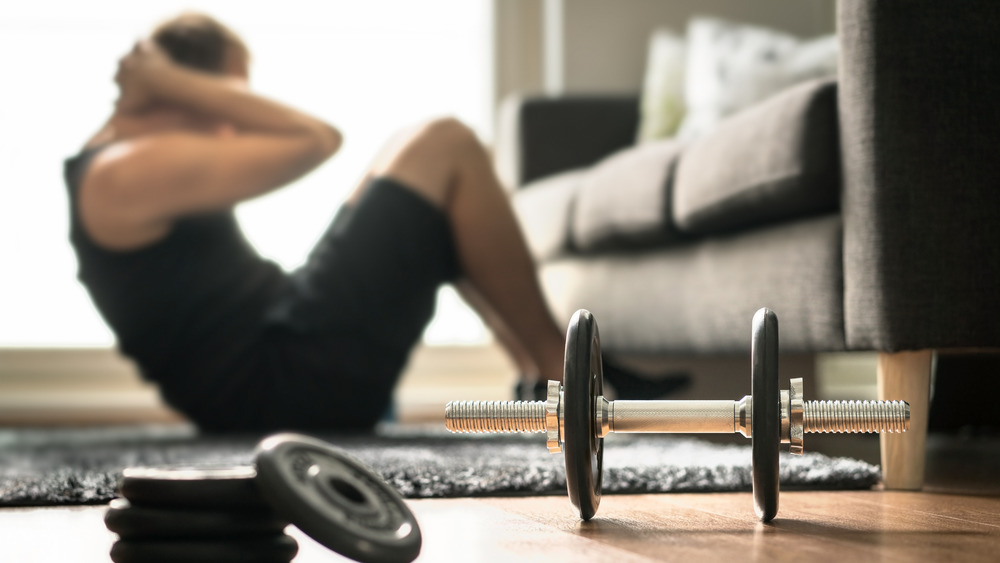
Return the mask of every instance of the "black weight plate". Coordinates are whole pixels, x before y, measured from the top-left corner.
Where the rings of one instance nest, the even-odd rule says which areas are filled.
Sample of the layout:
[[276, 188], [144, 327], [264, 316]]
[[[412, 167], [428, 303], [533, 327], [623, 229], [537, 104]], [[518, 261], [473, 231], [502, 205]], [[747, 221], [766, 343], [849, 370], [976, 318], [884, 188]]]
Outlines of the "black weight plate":
[[780, 395], [778, 385], [778, 323], [776, 315], [768, 309], [763, 308], [757, 311], [753, 319], [751, 351], [752, 377], [752, 418], [751, 422], [753, 491], [755, 512], [762, 522], [767, 522], [774, 518], [778, 510], [779, 482], [780, 406]]
[[601, 500], [603, 457], [603, 439], [597, 436], [595, 416], [597, 397], [603, 396], [603, 376], [598, 328], [596, 321], [589, 311], [581, 309], [571, 319], [567, 333], [563, 391], [564, 419], [564, 451], [567, 488], [570, 499], [583, 520], [589, 520], [595, 515]]
[[377, 474], [330, 444], [298, 434], [280, 434], [263, 439], [256, 450], [257, 482], [262, 494], [280, 514], [318, 542], [343, 555], [357, 560], [373, 562], [409, 562], [418, 556], [421, 545], [421, 536], [417, 521], [397, 491], [390, 486]]
[[269, 508], [254, 483], [256, 472], [251, 466], [220, 468], [155, 468], [137, 467], [124, 469], [120, 485], [120, 494], [134, 505], [199, 509], [212, 509], [223, 510], [240, 508], [259, 509]]
[[290, 536], [281, 534], [272, 537], [225, 540], [187, 540], [183, 541], [153, 540], [120, 540], [114, 543], [110, 552], [111, 560], [117, 563], [287, 563], [293, 559], [298, 551], [298, 543]]
[[222, 538], [262, 535], [279, 535], [289, 523], [275, 514], [273, 510], [264, 511], [245, 509], [225, 511], [155, 508], [144, 506], [132, 506], [126, 499], [116, 499], [111, 501], [104, 518], [107, 528], [124, 539], [177, 539]]

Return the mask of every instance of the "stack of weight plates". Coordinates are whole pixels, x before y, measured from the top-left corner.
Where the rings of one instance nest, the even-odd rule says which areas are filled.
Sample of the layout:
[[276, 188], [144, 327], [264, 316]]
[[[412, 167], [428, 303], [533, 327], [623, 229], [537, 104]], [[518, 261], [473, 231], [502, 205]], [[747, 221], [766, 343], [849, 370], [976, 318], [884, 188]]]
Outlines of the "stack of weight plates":
[[117, 563], [140, 562], [289, 563], [298, 551], [297, 542], [283, 531], [290, 522], [323, 545], [353, 559], [369, 562], [410, 562], [420, 553], [421, 537], [417, 522], [400, 495], [375, 473], [333, 446], [302, 435], [282, 434], [267, 438], [258, 445], [254, 466], [209, 469], [199, 468], [125, 468], [120, 485], [121, 498], [113, 500], [105, 516], [106, 527], [120, 536], [111, 549], [111, 559]]
[[252, 466], [227, 469], [172, 469], [128, 468], [123, 473], [120, 490], [123, 497], [112, 501], [105, 517], [106, 526], [121, 537], [112, 548], [111, 557], [114, 562], [192, 561], [243, 561], [288, 563], [298, 551], [297, 541], [283, 532], [289, 522], [280, 516], [263, 500], [254, 484], [256, 473]]

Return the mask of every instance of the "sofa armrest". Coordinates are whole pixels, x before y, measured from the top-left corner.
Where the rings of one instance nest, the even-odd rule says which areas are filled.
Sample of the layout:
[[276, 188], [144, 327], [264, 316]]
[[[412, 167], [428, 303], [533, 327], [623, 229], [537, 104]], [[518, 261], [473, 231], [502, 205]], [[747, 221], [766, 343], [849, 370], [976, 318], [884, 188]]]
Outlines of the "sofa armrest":
[[516, 96], [507, 99], [501, 108], [495, 148], [496, 165], [502, 182], [510, 189], [516, 189], [532, 181], [558, 172], [589, 165], [612, 153], [635, 143], [639, 118], [638, 96], [568, 96], [564, 97]]
[[995, 47], [1000, 27], [1000, 4], [985, 1], [945, 3], [933, 0], [879, 1], [864, 2], [840, 1], [838, 11], [842, 50], [839, 95], [843, 172], [845, 334], [848, 348], [890, 351], [931, 348], [1000, 346], [1000, 288], [1000, 151], [1000, 51]]

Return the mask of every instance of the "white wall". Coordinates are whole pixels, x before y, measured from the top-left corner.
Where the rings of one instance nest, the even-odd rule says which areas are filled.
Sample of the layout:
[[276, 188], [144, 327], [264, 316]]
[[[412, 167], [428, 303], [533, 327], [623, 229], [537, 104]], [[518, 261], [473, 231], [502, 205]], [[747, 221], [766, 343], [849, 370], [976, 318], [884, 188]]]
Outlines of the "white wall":
[[780, 29], [805, 37], [834, 32], [834, 0], [668, 0], [619, 0], [612, 2], [604, 0], [555, 0], [562, 4], [563, 26], [563, 54], [562, 83], [565, 91], [637, 91], [640, 87], [645, 66], [645, 55], [649, 36], [655, 28], [665, 26], [683, 34], [688, 19], [695, 15], [710, 15]]
[[493, 72], [494, 99], [498, 104], [507, 95], [516, 92], [533, 92], [542, 90], [544, 72], [542, 56], [543, 48], [543, 31], [542, 0], [493, 0], [493, 21], [494, 25], [493, 44], [494, 67]]
[[511, 92], [636, 92], [641, 86], [648, 40], [652, 31], [659, 27], [667, 27], [683, 34], [688, 20], [694, 15], [708, 15], [770, 27], [806, 37], [833, 32], [835, 27], [835, 0], [495, 0], [498, 16], [496, 45], [497, 67], [496, 91], [498, 99]]

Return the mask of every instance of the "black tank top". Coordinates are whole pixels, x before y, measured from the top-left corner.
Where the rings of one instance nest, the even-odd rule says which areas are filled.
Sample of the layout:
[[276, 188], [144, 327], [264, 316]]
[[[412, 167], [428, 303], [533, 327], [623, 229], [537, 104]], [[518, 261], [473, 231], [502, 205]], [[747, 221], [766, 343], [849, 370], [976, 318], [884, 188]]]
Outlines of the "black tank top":
[[[78, 212], [78, 188], [84, 173], [100, 147], [94, 147], [66, 161], [65, 173], [70, 205], [70, 240], [78, 259], [78, 277], [88, 291], [96, 307], [114, 333], [122, 352], [136, 361], [145, 378], [170, 383], [171, 394], [206, 394], [223, 387], [245, 360], [265, 326], [267, 312], [288, 283], [285, 273], [275, 264], [260, 257], [244, 237], [231, 210], [188, 217], [177, 221], [165, 237], [145, 247], [127, 251], [107, 250], [95, 244], [83, 229]], [[177, 388], [178, 378], [190, 389]]]

